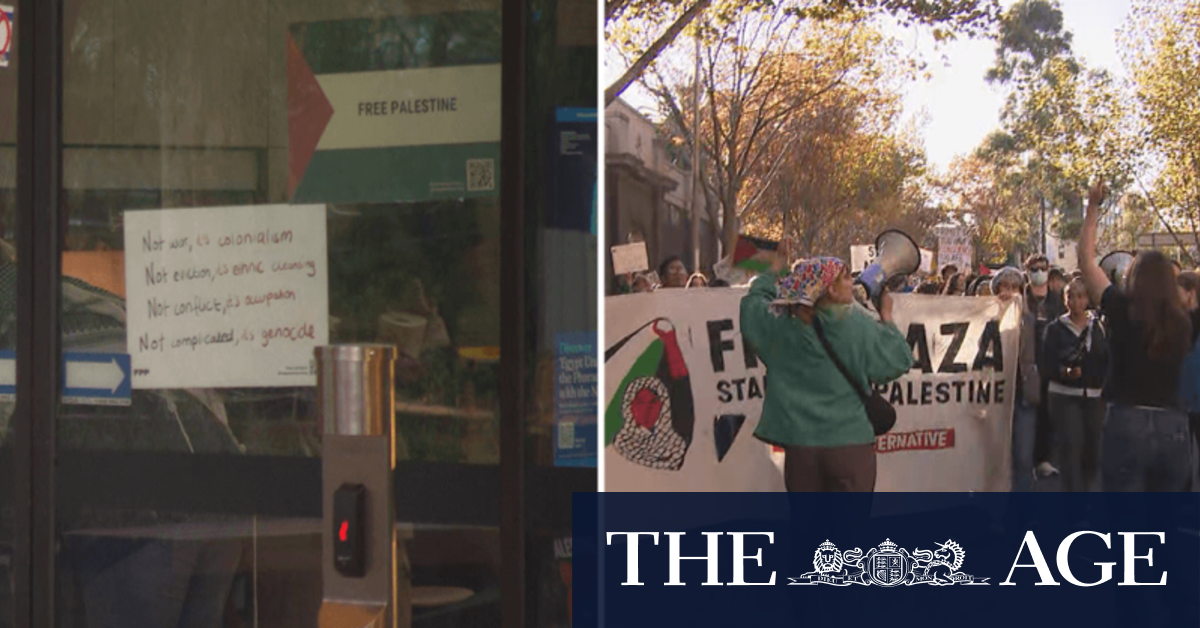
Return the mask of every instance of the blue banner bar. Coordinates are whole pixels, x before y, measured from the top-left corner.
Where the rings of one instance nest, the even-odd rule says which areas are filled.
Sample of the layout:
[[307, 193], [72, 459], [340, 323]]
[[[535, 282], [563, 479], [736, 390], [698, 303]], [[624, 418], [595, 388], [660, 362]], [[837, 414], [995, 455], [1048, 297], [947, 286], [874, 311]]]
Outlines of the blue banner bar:
[[1200, 493], [1116, 494], [944, 494], [787, 494], [579, 493], [574, 501], [575, 626], [655, 627], [668, 626], [969, 626], [1015, 628], [1086, 626], [1200, 626]]

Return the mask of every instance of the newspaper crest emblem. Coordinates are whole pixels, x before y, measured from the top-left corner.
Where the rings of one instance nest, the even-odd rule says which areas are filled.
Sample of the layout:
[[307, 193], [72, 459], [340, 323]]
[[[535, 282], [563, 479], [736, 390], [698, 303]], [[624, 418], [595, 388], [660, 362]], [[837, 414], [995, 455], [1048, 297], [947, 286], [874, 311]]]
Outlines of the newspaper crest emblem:
[[813, 559], [814, 571], [789, 579], [793, 585], [806, 585], [825, 584], [835, 586], [848, 586], [853, 584], [889, 587], [928, 584], [936, 586], [965, 585], [988, 585], [987, 578], [976, 578], [960, 571], [966, 556], [965, 550], [953, 540], [937, 544], [934, 550], [915, 549], [912, 553], [887, 539], [865, 554], [858, 548], [840, 553], [835, 544], [827, 540], [818, 546]]

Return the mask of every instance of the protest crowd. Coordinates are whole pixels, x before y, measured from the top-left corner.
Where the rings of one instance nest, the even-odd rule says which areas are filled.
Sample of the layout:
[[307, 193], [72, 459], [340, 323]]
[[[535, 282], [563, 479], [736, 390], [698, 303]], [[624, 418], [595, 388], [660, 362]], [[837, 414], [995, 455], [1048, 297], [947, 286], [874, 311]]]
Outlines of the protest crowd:
[[[771, 379], [754, 436], [784, 453], [784, 481], [788, 491], [874, 491], [876, 482], [876, 403], [861, 384], [885, 385], [914, 368], [913, 347], [891, 319], [892, 293], [910, 293], [922, 298], [995, 298], [1006, 307], [1020, 307], [1017, 382], [1011, 422], [1012, 491], [1198, 491], [1196, 464], [1200, 443], [1200, 368], [1196, 342], [1200, 332], [1200, 271], [1187, 270], [1157, 251], [1143, 251], [1117, 272], [1101, 268], [1096, 252], [1097, 211], [1107, 192], [1103, 183], [1092, 187], [1079, 246], [1079, 269], [1068, 272], [1052, 265], [1044, 254], [1029, 255], [1022, 267], [966, 269], [947, 264], [938, 271], [891, 278], [873, 303], [848, 263], [835, 257], [793, 258], [787, 241], [755, 255], [758, 270], [741, 301], [742, 335], [755, 347]], [[654, 271], [630, 274], [621, 281], [623, 292], [730, 287], [725, 279], [690, 272], [680, 257], [669, 257]]]

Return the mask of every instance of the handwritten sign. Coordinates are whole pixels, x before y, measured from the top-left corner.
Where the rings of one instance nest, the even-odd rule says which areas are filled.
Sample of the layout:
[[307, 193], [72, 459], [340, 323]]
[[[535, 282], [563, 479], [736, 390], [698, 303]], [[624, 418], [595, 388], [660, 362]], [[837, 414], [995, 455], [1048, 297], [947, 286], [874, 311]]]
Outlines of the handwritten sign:
[[618, 275], [643, 271], [649, 269], [647, 250], [644, 242], [637, 242], [629, 244], [611, 247], [614, 273]]
[[952, 229], [939, 235], [938, 262], [940, 269], [953, 264], [961, 271], [965, 271], [971, 269], [973, 265], [973, 248], [970, 235], [963, 229]]
[[315, 386], [314, 347], [328, 342], [328, 280], [324, 205], [277, 205], [124, 212], [128, 337], [135, 389], [304, 386]]

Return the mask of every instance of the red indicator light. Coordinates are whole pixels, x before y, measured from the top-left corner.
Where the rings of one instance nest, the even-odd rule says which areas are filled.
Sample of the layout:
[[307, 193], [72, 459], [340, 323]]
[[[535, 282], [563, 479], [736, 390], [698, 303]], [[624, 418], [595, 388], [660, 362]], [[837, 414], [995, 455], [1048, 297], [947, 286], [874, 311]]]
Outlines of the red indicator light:
[[340, 527], [338, 535], [341, 542], [346, 542], [348, 534], [348, 520], [343, 520]]

